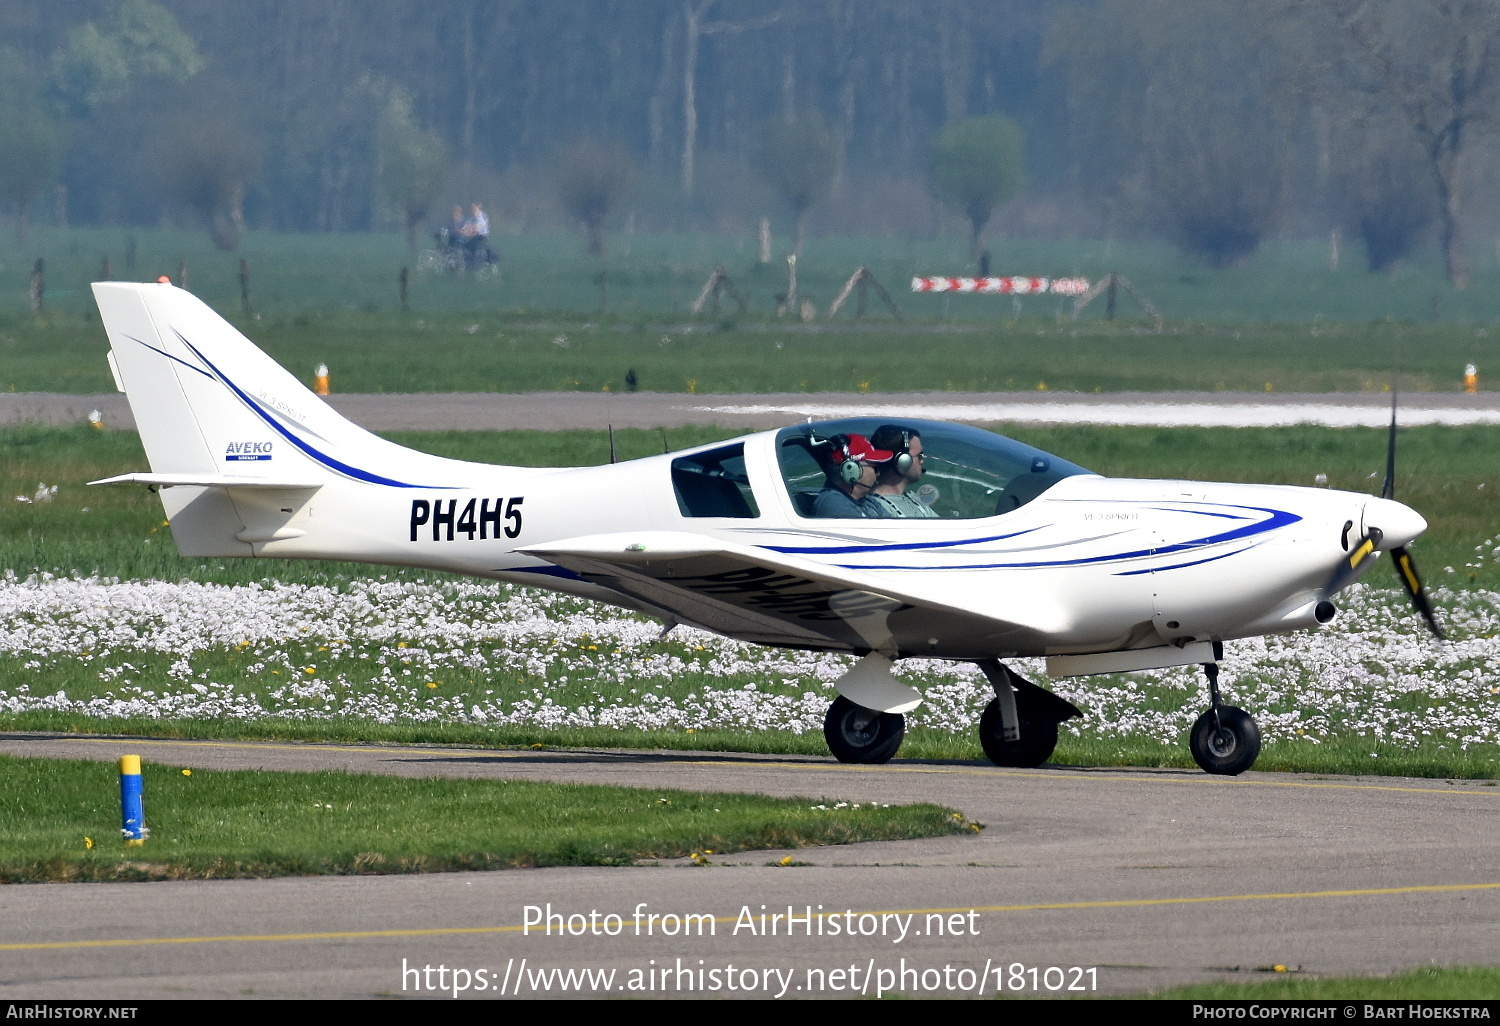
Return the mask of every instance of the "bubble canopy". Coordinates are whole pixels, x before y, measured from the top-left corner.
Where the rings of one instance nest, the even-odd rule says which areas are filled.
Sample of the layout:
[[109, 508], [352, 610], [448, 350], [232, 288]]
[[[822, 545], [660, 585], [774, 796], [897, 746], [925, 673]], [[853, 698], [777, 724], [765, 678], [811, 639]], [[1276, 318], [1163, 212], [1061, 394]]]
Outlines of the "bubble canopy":
[[1063, 478], [1093, 473], [1064, 459], [993, 432], [957, 423], [897, 418], [850, 418], [801, 424], [781, 430], [776, 437], [776, 451], [783, 481], [800, 516], [812, 516], [814, 498], [828, 484], [828, 455], [833, 436], [858, 434], [870, 439], [883, 427], [900, 429], [920, 438], [923, 458], [918, 465], [919, 477], [908, 484], [907, 494], [944, 519], [974, 519], [1004, 515], [1026, 504]]

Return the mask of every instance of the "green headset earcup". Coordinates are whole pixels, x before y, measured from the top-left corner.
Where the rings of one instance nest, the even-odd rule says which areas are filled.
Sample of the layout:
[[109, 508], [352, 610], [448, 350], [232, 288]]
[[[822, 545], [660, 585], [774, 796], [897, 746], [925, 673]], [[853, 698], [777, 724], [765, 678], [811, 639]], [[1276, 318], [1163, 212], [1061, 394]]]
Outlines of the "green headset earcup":
[[841, 463], [839, 472], [841, 479], [846, 483], [854, 483], [858, 481], [861, 475], [861, 465], [858, 461], [851, 459], [846, 459]]

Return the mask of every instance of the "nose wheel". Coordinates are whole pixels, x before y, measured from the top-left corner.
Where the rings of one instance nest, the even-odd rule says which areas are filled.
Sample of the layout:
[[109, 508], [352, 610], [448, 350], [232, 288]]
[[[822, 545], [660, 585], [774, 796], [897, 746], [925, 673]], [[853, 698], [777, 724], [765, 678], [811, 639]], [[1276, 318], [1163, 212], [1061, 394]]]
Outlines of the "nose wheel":
[[876, 764], [887, 762], [895, 755], [904, 738], [904, 716], [899, 713], [878, 712], [856, 704], [840, 695], [831, 705], [825, 718], [824, 729], [825, 739], [831, 752], [839, 761], [849, 763]]
[[[1197, 719], [1190, 733], [1190, 749], [1195, 761], [1205, 772], [1218, 775], [1238, 775], [1252, 767], [1261, 750], [1261, 735], [1256, 721], [1244, 710], [1223, 704], [1218, 688], [1218, 663], [1202, 663], [1209, 686], [1211, 707]], [[1215, 642], [1215, 657], [1222, 657], [1222, 646]]]

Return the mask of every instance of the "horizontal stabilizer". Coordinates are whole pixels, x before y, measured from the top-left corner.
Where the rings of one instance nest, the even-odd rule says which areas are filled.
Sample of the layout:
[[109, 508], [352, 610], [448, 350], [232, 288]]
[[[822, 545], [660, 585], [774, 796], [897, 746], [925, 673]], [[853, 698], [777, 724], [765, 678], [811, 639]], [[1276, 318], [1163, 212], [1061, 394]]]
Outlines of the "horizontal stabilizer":
[[93, 481], [89, 485], [113, 485], [136, 484], [166, 488], [181, 486], [296, 490], [316, 490], [324, 483], [305, 480], [299, 481], [232, 475], [182, 473], [178, 474], [134, 473]]

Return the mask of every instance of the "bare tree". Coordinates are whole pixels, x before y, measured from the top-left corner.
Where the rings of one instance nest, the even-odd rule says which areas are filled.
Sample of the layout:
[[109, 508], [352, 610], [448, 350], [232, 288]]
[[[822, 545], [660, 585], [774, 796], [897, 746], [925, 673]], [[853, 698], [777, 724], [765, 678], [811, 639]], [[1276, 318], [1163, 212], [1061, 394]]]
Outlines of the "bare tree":
[[1424, 152], [1401, 124], [1375, 124], [1361, 120], [1338, 134], [1333, 143], [1335, 160], [1330, 171], [1330, 187], [1338, 218], [1364, 242], [1368, 269], [1375, 273], [1393, 270], [1428, 234], [1436, 220], [1439, 208], [1436, 191], [1426, 173]]
[[16, 216], [16, 240], [23, 245], [28, 241], [30, 207], [35, 200], [52, 187], [62, 167], [64, 147], [63, 129], [38, 107], [16, 103], [0, 103], [0, 199], [13, 208]]
[[1226, 0], [1203, 0], [1187, 5], [1174, 0], [1105, 0], [1066, 11], [1049, 38], [1049, 59], [1060, 66], [1068, 83], [1080, 163], [1110, 183], [1106, 204], [1220, 267], [1244, 264], [1278, 221], [1290, 150], [1285, 114], [1272, 97], [1274, 75], [1257, 10]]
[[257, 143], [246, 130], [224, 120], [206, 115], [186, 115], [170, 121], [162, 140], [161, 180], [171, 195], [184, 202], [206, 220], [211, 238], [217, 247], [226, 251], [234, 249], [245, 226], [243, 208], [247, 185], [259, 167], [259, 151]]
[[605, 232], [608, 220], [630, 193], [633, 186], [634, 174], [633, 161], [623, 147], [590, 141], [580, 141], [564, 149], [557, 157], [557, 186], [559, 197], [568, 213], [583, 223], [586, 233], [588, 253], [596, 256], [605, 253]]
[[684, 117], [684, 141], [681, 165], [681, 186], [685, 195], [691, 199], [695, 188], [697, 132], [698, 120], [696, 91], [697, 69], [700, 38], [705, 35], [720, 34], [735, 34], [768, 26], [781, 19], [783, 13], [779, 11], [762, 17], [738, 22], [709, 22], [704, 20], [718, 0], [689, 0], [683, 6], [686, 29], [686, 38], [683, 77]]
[[814, 112], [806, 112], [792, 119], [775, 118], [763, 123], [755, 162], [760, 172], [792, 208], [795, 222], [795, 254], [800, 258], [805, 234], [805, 217], [808, 209], [827, 194], [838, 172], [839, 148], [835, 135], [822, 118]]
[[1304, 15], [1310, 27], [1325, 26], [1339, 45], [1329, 48], [1326, 72], [1345, 90], [1364, 97], [1384, 111], [1401, 119], [1419, 142], [1438, 196], [1440, 237], [1449, 283], [1460, 289], [1468, 287], [1470, 270], [1462, 233], [1464, 163], [1473, 137], [1492, 127], [1500, 109], [1500, 0], [1397, 0], [1376, 4], [1361, 0], [1292, 0], [1291, 6]]
[[381, 117], [379, 156], [380, 160], [379, 185], [392, 214], [402, 221], [409, 249], [416, 251], [418, 229], [445, 184], [448, 168], [447, 149], [435, 133], [421, 128], [414, 120], [410, 96], [401, 91], [394, 90]]

